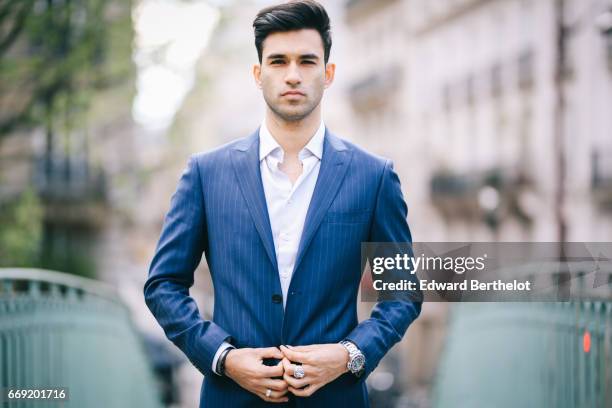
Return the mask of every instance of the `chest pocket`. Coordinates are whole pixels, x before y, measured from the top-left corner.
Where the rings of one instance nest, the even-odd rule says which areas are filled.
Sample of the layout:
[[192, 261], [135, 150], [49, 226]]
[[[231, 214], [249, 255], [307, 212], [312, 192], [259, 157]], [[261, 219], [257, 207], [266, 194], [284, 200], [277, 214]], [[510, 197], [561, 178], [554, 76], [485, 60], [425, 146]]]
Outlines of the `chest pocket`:
[[360, 224], [367, 223], [370, 219], [371, 214], [373, 210], [356, 210], [352, 211], [346, 211], [338, 212], [330, 211], [325, 215], [324, 221], [331, 224]]

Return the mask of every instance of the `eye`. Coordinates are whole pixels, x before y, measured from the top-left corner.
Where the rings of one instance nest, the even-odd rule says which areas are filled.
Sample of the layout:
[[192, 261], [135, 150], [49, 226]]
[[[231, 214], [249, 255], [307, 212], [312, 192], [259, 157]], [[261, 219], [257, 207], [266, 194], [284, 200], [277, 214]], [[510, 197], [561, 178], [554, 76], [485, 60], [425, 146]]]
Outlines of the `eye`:
[[311, 60], [303, 60], [302, 63], [307, 64], [315, 65], [316, 63], [315, 61]]
[[277, 60], [272, 60], [270, 63], [270, 64], [275, 65], [281, 64], [285, 62], [284, 61], [280, 59], [275, 59]]

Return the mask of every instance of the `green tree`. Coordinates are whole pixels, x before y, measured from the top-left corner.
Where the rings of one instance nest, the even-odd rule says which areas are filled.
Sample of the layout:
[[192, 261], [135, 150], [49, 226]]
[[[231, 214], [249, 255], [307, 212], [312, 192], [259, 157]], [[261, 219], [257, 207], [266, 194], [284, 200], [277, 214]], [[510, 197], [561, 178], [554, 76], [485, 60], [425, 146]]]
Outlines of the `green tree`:
[[[75, 171], [87, 178], [85, 186], [93, 186], [104, 172], [93, 168], [88, 150], [95, 142], [88, 139], [92, 127], [112, 121], [115, 104], [106, 110], [99, 109], [114, 91], [126, 96], [134, 75], [131, 53], [133, 33], [131, 18], [131, 0], [0, 0], [0, 145], [7, 135], [28, 136], [33, 129], [43, 129], [46, 136], [43, 157], [33, 164], [36, 190], [26, 192], [17, 200], [0, 197], [0, 264], [7, 266], [40, 266], [93, 277], [94, 267], [86, 249], [93, 234], [77, 222], [67, 223], [56, 217], [59, 210], [69, 214], [80, 205], [87, 206], [91, 200], [102, 200], [84, 193], [93, 189], [73, 190], [70, 183]], [[80, 138], [77, 144], [70, 138]]]
[[[86, 109], [94, 92], [111, 84], [124, 72], [113, 72], [114, 65], [107, 62], [109, 29], [117, 18], [116, 14], [126, 14], [129, 20], [130, 0], [3, 0], [0, 12], [0, 138], [19, 128], [44, 126], [47, 132], [47, 149], [53, 150], [54, 132], [73, 129]], [[112, 12], [119, 7], [121, 13]]]
[[39, 261], [39, 250], [40, 246], [42, 229], [41, 225], [42, 217], [42, 207], [40, 202], [33, 190], [29, 189], [21, 194], [15, 201], [0, 204], [0, 266], [6, 267], [33, 266], [37, 266]]

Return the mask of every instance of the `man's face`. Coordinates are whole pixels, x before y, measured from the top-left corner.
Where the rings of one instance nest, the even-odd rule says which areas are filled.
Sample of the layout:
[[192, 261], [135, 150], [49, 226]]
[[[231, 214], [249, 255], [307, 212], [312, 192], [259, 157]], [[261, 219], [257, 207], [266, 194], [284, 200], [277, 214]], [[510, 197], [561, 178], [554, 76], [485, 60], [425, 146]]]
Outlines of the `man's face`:
[[302, 120], [319, 106], [324, 90], [332, 83], [335, 68], [334, 64], [325, 64], [323, 42], [318, 32], [313, 29], [304, 29], [294, 31], [273, 33], [267, 36], [263, 43], [262, 56], [262, 63], [254, 66], [254, 75], [256, 82], [263, 92], [264, 99], [271, 110], [282, 119], [289, 122]]

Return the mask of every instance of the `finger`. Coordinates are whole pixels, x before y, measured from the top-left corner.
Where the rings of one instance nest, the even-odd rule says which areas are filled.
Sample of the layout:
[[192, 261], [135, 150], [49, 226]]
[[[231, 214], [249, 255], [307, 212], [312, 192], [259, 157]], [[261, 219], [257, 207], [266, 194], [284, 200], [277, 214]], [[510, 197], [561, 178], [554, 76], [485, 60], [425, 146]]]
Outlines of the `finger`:
[[282, 392], [286, 392], [288, 388], [288, 386], [287, 382], [283, 379], [264, 379], [261, 383], [266, 389], [270, 389], [274, 391]]
[[262, 365], [258, 367], [258, 373], [261, 379], [262, 378], [267, 377], [265, 378], [279, 377], [283, 376], [284, 372], [284, 367], [283, 365], [280, 361], [277, 365], [273, 366], [267, 366], [262, 364]]
[[304, 345], [302, 346], [288, 346], [289, 349], [295, 351], [302, 352], [306, 352], [315, 350], [317, 346], [315, 345]]
[[286, 375], [291, 377], [293, 374], [292, 368], [293, 364], [286, 358], [282, 358], [284, 359], [280, 361], [283, 366], [283, 376], [285, 376]]
[[281, 361], [281, 363], [283, 366], [284, 373], [289, 373], [289, 375], [293, 375], [292, 367], [293, 365], [285, 356]]
[[[289, 370], [284, 371], [289, 375], [295, 378], [297, 378], [295, 374], [296, 372], [297, 364], [290, 364], [290, 366]], [[304, 374], [306, 377], [306, 370], [305, 370], [303, 365], [300, 365], [300, 367], [304, 370]]]
[[271, 389], [272, 388], [264, 388], [262, 393], [263, 393], [264, 397], [266, 394], [268, 389], [270, 389], [270, 397], [266, 397], [269, 398], [276, 399], [286, 397], [288, 393], [288, 390], [289, 389], [280, 391]]
[[283, 378], [288, 384], [296, 388], [301, 388], [310, 383], [314, 380], [316, 380], [314, 367], [307, 365], [300, 365], [304, 370], [304, 377], [300, 379], [294, 377], [296, 365], [291, 363], [285, 363], [285, 372]]
[[312, 385], [312, 384], [307, 387], [303, 389], [299, 389], [289, 386], [288, 390], [294, 395], [302, 397], [308, 397], [312, 395], [319, 387], [316, 385]]
[[288, 402], [288, 397], [285, 392], [272, 391], [268, 394], [267, 389], [264, 389], [263, 391], [258, 394], [264, 401], [276, 403]]
[[298, 389], [307, 386], [312, 379], [307, 379], [306, 377], [302, 379], [297, 379], [291, 376], [286, 372], [283, 377], [284, 380], [287, 384], [289, 388], [293, 387]]
[[307, 362], [308, 358], [305, 352], [300, 352], [281, 345], [280, 347], [283, 354], [290, 360], [295, 363], [296, 362], [302, 363]]
[[291, 363], [289, 359], [287, 357], [283, 357], [283, 360], [282, 358], [281, 362], [285, 367], [285, 369], [287, 369]]
[[[285, 359], [282, 361], [284, 369], [284, 374], [286, 374], [292, 377], [294, 377], [296, 368], [297, 365], [292, 363]], [[315, 366], [307, 364], [302, 364], [300, 365], [304, 371], [304, 376], [306, 377], [310, 376], [312, 379], [312, 376], [316, 373], [316, 369]]]
[[270, 347], [266, 348], [263, 348], [257, 349], [259, 353], [259, 357], [264, 358], [272, 358], [281, 359], [283, 358], [283, 354], [278, 348], [274, 347]]

